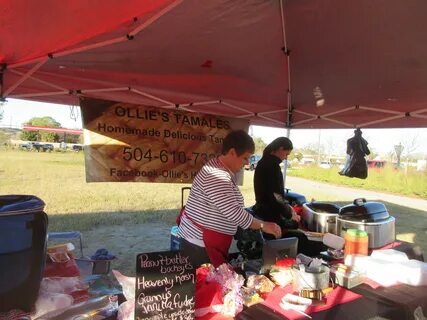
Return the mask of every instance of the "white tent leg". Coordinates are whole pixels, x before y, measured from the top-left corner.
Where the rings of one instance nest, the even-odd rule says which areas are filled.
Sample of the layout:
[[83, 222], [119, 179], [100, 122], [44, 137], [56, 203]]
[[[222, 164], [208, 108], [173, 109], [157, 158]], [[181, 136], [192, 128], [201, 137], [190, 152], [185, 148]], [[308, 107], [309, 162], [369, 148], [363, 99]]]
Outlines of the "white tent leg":
[[[286, 189], [287, 168], [288, 167], [287, 165], [287, 160], [284, 160], [283, 163], [282, 173], [283, 175], [283, 182]], [[290, 127], [286, 128], [286, 137], [289, 138], [290, 138], [290, 128], [288, 128]]]

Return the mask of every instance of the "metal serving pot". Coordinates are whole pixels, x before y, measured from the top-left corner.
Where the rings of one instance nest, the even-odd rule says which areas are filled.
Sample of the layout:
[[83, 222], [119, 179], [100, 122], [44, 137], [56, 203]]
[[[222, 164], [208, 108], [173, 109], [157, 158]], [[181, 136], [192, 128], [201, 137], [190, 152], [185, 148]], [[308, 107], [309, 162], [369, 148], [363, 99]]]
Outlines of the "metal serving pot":
[[389, 218], [380, 221], [374, 222], [366, 222], [354, 221], [346, 220], [341, 217], [337, 217], [337, 231], [339, 236], [344, 237], [348, 229], [357, 229], [366, 231], [368, 234], [368, 247], [371, 249], [378, 248], [394, 242], [395, 240], [395, 218], [389, 215]]
[[347, 229], [357, 229], [366, 231], [368, 233], [369, 241], [368, 247], [372, 249], [381, 247], [395, 241], [395, 218], [389, 215], [389, 212], [383, 203], [379, 202], [368, 201], [362, 197], [354, 200], [353, 204], [341, 207], [337, 221], [337, 235], [344, 237]]
[[337, 205], [331, 203], [321, 202], [312, 202], [303, 204], [302, 216], [301, 214], [303, 224], [310, 231], [325, 233], [330, 233], [337, 234], [336, 224], [336, 220], [340, 209]]

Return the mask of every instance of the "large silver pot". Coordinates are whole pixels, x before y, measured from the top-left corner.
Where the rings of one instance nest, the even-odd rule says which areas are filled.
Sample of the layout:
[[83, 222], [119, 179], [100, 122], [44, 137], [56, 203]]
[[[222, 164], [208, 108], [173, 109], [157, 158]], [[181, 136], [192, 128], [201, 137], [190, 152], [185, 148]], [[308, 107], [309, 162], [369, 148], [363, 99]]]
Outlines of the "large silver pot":
[[341, 217], [337, 217], [337, 235], [344, 237], [348, 229], [357, 229], [366, 231], [368, 234], [369, 242], [368, 247], [372, 249], [381, 247], [391, 243], [395, 241], [395, 218], [391, 216], [386, 219], [381, 221], [373, 222], [363, 222], [346, 220]]
[[303, 224], [306, 226], [309, 231], [319, 232], [324, 233], [330, 233], [337, 234], [336, 224], [336, 220], [338, 216], [339, 209], [336, 205], [328, 203], [318, 202], [312, 202], [303, 204], [302, 216], [301, 216]]

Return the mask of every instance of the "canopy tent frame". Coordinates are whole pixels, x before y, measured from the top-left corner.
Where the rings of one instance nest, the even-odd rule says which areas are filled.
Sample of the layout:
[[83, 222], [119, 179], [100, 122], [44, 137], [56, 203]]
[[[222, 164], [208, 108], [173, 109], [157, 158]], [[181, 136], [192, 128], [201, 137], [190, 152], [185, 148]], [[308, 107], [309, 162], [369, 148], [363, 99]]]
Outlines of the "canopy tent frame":
[[[309, 76], [315, 75], [320, 85], [313, 85], [313, 106], [308, 105], [301, 97], [301, 75], [301, 66], [311, 63], [306, 69], [318, 69], [323, 62], [303, 60], [315, 56], [316, 52], [310, 57], [302, 46], [310, 42], [300, 42], [305, 34], [312, 36], [311, 31], [301, 29], [297, 30], [295, 26], [311, 21], [331, 22], [327, 27], [334, 27], [336, 15], [328, 15], [328, 10], [344, 4], [335, 0], [328, 0], [321, 4], [311, 0], [300, 2], [291, 0], [235, 2], [227, 8], [218, 0], [202, 5], [192, 1], [174, 0], [166, 0], [154, 9], [157, 4], [152, 5], [150, 15], [138, 15], [138, 11], [116, 27], [94, 35], [72, 45], [61, 49], [50, 50], [46, 55], [36, 56], [29, 59], [1, 59], [3, 79], [0, 94], [1, 98], [16, 98], [70, 104], [76, 104], [79, 97], [86, 96], [126, 102], [142, 101], [141, 103], [163, 108], [176, 108], [188, 111], [205, 112], [245, 119], [256, 125], [267, 125], [286, 128], [340, 128], [427, 127], [426, 97], [420, 101], [399, 100], [399, 93], [407, 94], [404, 90], [396, 93], [396, 97], [388, 98], [384, 106], [375, 102], [375, 98], [368, 101], [342, 101], [339, 107], [330, 107], [331, 91], [327, 86], [331, 77], [327, 74], [312, 72]], [[102, 53], [122, 54], [121, 49], [132, 48], [123, 52], [124, 59], [136, 49], [145, 48], [145, 42], [153, 41], [151, 34], [156, 34], [169, 29], [170, 34], [176, 33], [168, 23], [184, 21], [187, 15], [194, 18], [198, 16], [213, 18], [206, 22], [206, 28], [201, 31], [197, 29], [203, 21], [194, 20], [195, 26], [191, 29], [182, 28], [182, 32], [193, 32], [189, 35], [213, 34], [212, 39], [220, 42], [236, 35], [244, 35], [248, 38], [231, 38], [230, 48], [240, 49], [240, 43], [243, 48], [256, 49], [250, 38], [261, 40], [267, 34], [221, 33], [222, 26], [227, 24], [238, 25], [242, 20], [244, 27], [248, 26], [248, 30], [256, 31], [258, 26], [273, 27], [270, 32], [276, 30], [271, 48], [282, 52], [283, 59], [260, 61], [264, 63], [257, 69], [261, 72], [270, 65], [282, 61], [278, 67], [283, 73], [283, 78], [270, 79], [277, 82], [275, 89], [282, 101], [271, 99], [265, 93], [265, 101], [252, 101], [248, 99], [253, 83], [242, 87], [249, 78], [242, 77], [233, 89], [240, 89], [245, 96], [238, 99], [232, 95], [208, 93], [212, 90], [201, 90], [203, 94], [189, 91], [172, 91], [162, 85], [141, 82], [133, 83], [132, 74], [126, 79], [118, 81], [115, 77], [101, 76], [84, 78], [84, 74], [76, 72], [73, 67], [85, 66], [81, 59]], [[388, 18], [396, 19], [395, 13], [403, 6], [397, 1], [392, 2], [385, 13], [375, 16], [377, 7], [363, 0], [357, 3], [349, 2], [355, 11], [371, 8], [372, 18], [359, 21], [360, 28], [378, 20], [388, 22]], [[420, 51], [413, 54], [413, 60], [420, 58], [424, 49], [421, 42], [412, 41], [419, 34], [414, 32], [420, 28], [421, 22], [412, 17], [406, 31], [413, 31], [415, 35], [408, 33], [411, 44], [419, 44]], [[220, 69], [219, 73], [200, 72], [194, 76], [204, 75], [217, 86], [221, 84]], [[314, 29], [319, 28], [326, 44], [330, 39], [327, 33], [323, 33], [323, 26], [319, 24]], [[97, 4], [77, 3], [76, 7], [96, 8]], [[124, 66], [112, 60], [107, 71]], [[330, 52], [341, 50], [341, 42], [335, 48], [328, 42], [329, 47], [325, 46]], [[367, 43], [384, 42], [384, 49], [389, 45], [387, 37]], [[226, 69], [234, 72], [241, 70], [245, 71], [244, 65]], [[341, 29], [350, 33], [354, 31], [351, 26], [343, 24]], [[421, 9], [426, 5], [421, 1], [415, 0], [416, 5]], [[122, 10], [114, 0], [109, 0], [116, 8], [111, 10]], [[407, 66], [401, 63], [395, 66], [404, 66], [398, 71], [407, 72]], [[229, 81], [234, 84], [236, 74], [231, 72]], [[27, 39], [18, 33], [15, 38], [25, 42]], [[170, 49], [166, 40], [164, 44], [158, 41], [166, 50]], [[346, 16], [352, 18], [358, 14], [344, 12]], [[194, 81], [188, 76], [176, 73], [189, 81]], [[140, 6], [139, 13], [145, 6], [136, 2], [135, 7]], [[61, 71], [61, 67], [69, 73], [53, 72], [52, 70]], [[313, 9], [317, 10], [316, 15], [307, 14]], [[377, 33], [381, 35], [388, 29], [385, 27]], [[251, 62], [257, 55], [249, 53]], [[211, 68], [212, 60], [207, 60], [209, 66], [200, 66]], [[261, 89], [258, 83], [260, 79], [251, 79]], [[152, 55], [161, 52], [154, 48]], [[382, 86], [386, 87], [390, 83], [378, 83]], [[138, 46], [124, 45], [137, 42]], [[233, 58], [234, 52], [230, 50], [229, 57]], [[350, 65], [344, 66], [354, 72]], [[161, 69], [152, 72], [161, 74]], [[209, 89], [208, 82], [202, 85]], [[393, 73], [389, 72], [391, 76], [385, 79], [392, 79]], [[181, 26], [174, 24], [181, 32]], [[90, 72], [97, 72], [96, 66]], [[218, 16], [217, 8], [222, 10]], [[331, 73], [333, 77], [342, 76]], [[322, 41], [313, 45], [322, 45]], [[397, 58], [407, 59], [403, 55]], [[59, 83], [55, 77], [61, 77]], [[317, 50], [322, 53], [322, 46]], [[139, 37], [143, 32], [145, 37]], [[64, 60], [58, 58], [70, 57]], [[253, 8], [262, 10], [258, 12]], [[353, 77], [345, 80], [351, 81]], [[8, 4], [12, 7], [16, 4]]]
[[[126, 91], [130, 91], [153, 100], [165, 103], [166, 104], [159, 107], [164, 109], [176, 108], [191, 112], [191, 107], [196, 106], [218, 104], [223, 104], [233, 109], [247, 113], [247, 114], [238, 117], [243, 118], [255, 115], [252, 113], [248, 113], [248, 110], [220, 100], [190, 102], [182, 104], [178, 104], [165, 100], [160, 97], [129, 87], [89, 89], [83, 89], [69, 90], [48, 82], [36, 78], [32, 76], [41, 66], [51, 59], [102, 47], [108, 46], [125, 41], [133, 40], [136, 35], [141, 32], [168, 12], [172, 10], [184, 1], [182, 0], [177, 0], [165, 8], [149, 20], [144, 22], [126, 35], [97, 43], [92, 44], [70, 50], [66, 50], [48, 54], [48, 57], [42, 58], [38, 58], [24, 62], [10, 65], [6, 68], [12, 72], [21, 76], [18, 80], [5, 91], [4, 95], [16, 99], [42, 97], [70, 94], [74, 94], [77, 96], [83, 96], [88, 93]], [[11, 93], [20, 85], [29, 78], [46, 85], [61, 90], [54, 92], [42, 92], [35, 94], [30, 93], [13, 95]], [[274, 122], [278, 124], [282, 124], [281, 122], [264, 115], [274, 113], [281, 111], [268, 111], [256, 115], [264, 119]], [[32, 68], [25, 73], [20, 72], [14, 69], [36, 63]], [[284, 27], [284, 16], [281, 14], [284, 42], [286, 46]], [[280, 0], [281, 9], [283, 7], [283, 0]], [[137, 21], [136, 17], [133, 21]]]

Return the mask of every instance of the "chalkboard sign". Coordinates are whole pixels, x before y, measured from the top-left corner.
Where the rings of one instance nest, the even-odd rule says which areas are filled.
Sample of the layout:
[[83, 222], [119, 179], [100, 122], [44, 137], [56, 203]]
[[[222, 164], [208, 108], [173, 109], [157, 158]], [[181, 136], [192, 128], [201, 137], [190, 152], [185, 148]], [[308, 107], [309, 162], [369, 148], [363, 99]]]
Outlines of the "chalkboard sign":
[[194, 297], [196, 278], [194, 267], [189, 256], [183, 254], [179, 251], [167, 251], [165, 252], [144, 253], [137, 255], [136, 276], [135, 313], [135, 320], [194, 320], [195, 297]]

